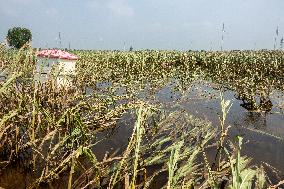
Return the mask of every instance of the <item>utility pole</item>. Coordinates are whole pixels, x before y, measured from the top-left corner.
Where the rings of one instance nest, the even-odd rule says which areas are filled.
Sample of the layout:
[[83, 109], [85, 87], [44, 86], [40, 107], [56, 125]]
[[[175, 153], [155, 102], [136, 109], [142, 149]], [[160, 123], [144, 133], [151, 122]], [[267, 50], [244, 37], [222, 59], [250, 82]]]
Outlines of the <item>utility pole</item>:
[[71, 50], [71, 46], [70, 41], [68, 45], [69, 49], [70, 50]]
[[62, 46], [61, 37], [61, 33], [59, 31], [59, 47], [61, 50]]
[[221, 51], [223, 51], [224, 39], [225, 29], [225, 25], [223, 21], [222, 27], [222, 31], [221, 44]]
[[274, 38], [274, 50], [276, 50], [277, 46], [277, 37], [278, 39], [279, 29], [277, 25], [276, 32], [276, 36]]
[[280, 49], [282, 50], [283, 49], [284, 41], [284, 40], [283, 35], [280, 41]]
[[189, 46], [189, 50], [192, 50], [193, 52], [193, 41], [190, 41]]

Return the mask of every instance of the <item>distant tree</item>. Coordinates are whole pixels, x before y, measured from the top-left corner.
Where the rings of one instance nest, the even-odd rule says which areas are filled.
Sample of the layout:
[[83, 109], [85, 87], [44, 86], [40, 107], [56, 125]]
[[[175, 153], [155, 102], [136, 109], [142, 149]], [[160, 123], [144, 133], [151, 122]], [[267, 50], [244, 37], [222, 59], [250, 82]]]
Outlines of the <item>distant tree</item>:
[[130, 52], [133, 51], [133, 47], [131, 45], [129, 50]]
[[29, 29], [25, 28], [17, 27], [15, 27], [8, 30], [8, 33], [6, 38], [9, 46], [19, 49], [20, 48], [25, 44], [30, 41], [31, 41], [32, 37], [31, 31]]
[[283, 49], [284, 42], [284, 38], [282, 37], [280, 41], [280, 48]]

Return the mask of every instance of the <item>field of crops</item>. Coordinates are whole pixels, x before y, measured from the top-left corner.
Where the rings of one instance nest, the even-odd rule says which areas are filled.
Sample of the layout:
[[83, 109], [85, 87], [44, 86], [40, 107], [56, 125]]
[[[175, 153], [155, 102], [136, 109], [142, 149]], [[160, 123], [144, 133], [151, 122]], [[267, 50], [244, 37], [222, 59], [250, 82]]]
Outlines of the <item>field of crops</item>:
[[[174, 51], [153, 51], [149, 50], [128, 52], [114, 51], [71, 51], [81, 58], [77, 61], [76, 75], [72, 80], [73, 85], [69, 87], [58, 87], [55, 82], [56, 74], [52, 75], [44, 84], [34, 80], [36, 58], [34, 49], [13, 51], [0, 47], [0, 77], [5, 72], [7, 77], [0, 78], [0, 186], [6, 188], [80, 188], [243, 188], [278, 188], [284, 181], [284, 168], [267, 162], [263, 159], [268, 152], [268, 158], [283, 157], [283, 151], [280, 152], [262, 148], [263, 158], [251, 153], [243, 153], [251, 143], [230, 121], [235, 107], [239, 108], [237, 114], [241, 111], [253, 116], [258, 115], [255, 127], [248, 127], [243, 132], [248, 133], [263, 146], [276, 143], [281, 147], [284, 144], [281, 133], [284, 128], [284, 51], [236, 51], [220, 52], [190, 51], [186, 52]], [[264, 116], [272, 120], [270, 124], [276, 127], [257, 129], [259, 119]], [[204, 116], [206, 109], [199, 109], [196, 103], [201, 103], [203, 108], [213, 102], [215, 103], [209, 117]], [[18, 182], [14, 181], [15, 177], [19, 177]], [[242, 119], [240, 114], [236, 119]], [[247, 127], [241, 124], [241, 128]]]

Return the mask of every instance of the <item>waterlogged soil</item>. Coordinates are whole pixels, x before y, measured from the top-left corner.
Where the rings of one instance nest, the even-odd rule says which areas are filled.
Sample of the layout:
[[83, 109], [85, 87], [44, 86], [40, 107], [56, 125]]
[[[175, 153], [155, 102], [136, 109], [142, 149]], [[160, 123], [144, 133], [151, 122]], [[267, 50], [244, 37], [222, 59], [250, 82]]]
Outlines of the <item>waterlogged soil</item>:
[[[263, 164], [271, 169], [275, 168], [274, 172], [278, 172], [280, 179], [272, 173], [272, 180], [276, 180], [283, 179], [284, 167], [284, 92], [275, 90], [271, 93], [270, 98], [273, 104], [273, 109], [269, 112], [252, 112], [247, 110], [241, 106], [242, 101], [235, 99], [236, 93], [230, 90], [224, 90], [224, 96], [225, 100], [230, 100], [232, 104], [226, 120], [226, 125], [230, 126], [229, 133], [229, 138], [232, 139], [238, 135], [240, 135], [244, 138], [244, 142], [241, 154], [253, 158], [252, 163], [258, 165]], [[217, 127], [220, 125], [219, 116], [221, 115], [220, 96], [219, 86], [206, 81], [195, 81], [184, 93], [176, 92], [174, 82], [163, 88], [156, 94], [156, 101], [162, 104], [162, 107], [168, 110], [184, 109], [193, 115], [207, 120]], [[125, 149], [128, 143], [129, 138], [132, 133], [135, 117], [130, 113], [123, 116], [116, 128], [100, 133], [96, 139], [105, 139], [92, 148], [98, 160], [102, 160], [106, 154], [121, 154]], [[14, 168], [0, 172], [0, 187], [9, 188], [24, 188], [31, 179], [31, 175], [23, 171], [18, 171]], [[68, 178], [66, 178], [66, 182], [55, 183], [54, 188], [65, 188]], [[111, 85], [108, 83], [106, 84], [99, 84], [99, 88], [107, 87]], [[147, 91], [140, 96], [144, 99], [147, 95]], [[89, 88], [88, 93], [93, 93]], [[151, 188], [157, 188], [155, 185]], [[165, 179], [161, 178], [161, 182]], [[43, 188], [48, 188], [48, 185]]]

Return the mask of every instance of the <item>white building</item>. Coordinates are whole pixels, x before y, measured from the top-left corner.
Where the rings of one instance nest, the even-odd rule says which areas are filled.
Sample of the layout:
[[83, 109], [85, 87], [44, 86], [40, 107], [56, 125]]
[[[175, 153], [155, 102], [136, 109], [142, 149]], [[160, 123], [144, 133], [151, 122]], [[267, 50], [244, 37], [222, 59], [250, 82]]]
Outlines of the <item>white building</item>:
[[77, 56], [64, 51], [55, 49], [50, 49], [52, 50], [42, 50], [38, 52], [37, 53], [37, 66], [36, 64], [37, 73], [36, 80], [40, 80], [42, 82], [51, 77], [51, 75], [56, 78], [57, 84], [62, 85], [70, 85], [71, 83], [72, 78], [76, 73], [76, 61], [78, 58]]

